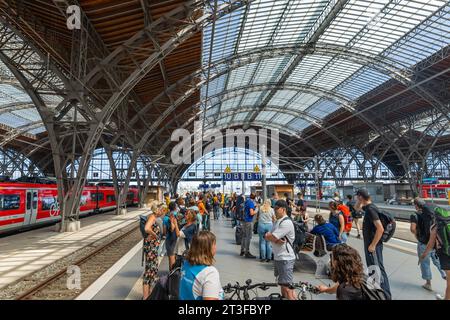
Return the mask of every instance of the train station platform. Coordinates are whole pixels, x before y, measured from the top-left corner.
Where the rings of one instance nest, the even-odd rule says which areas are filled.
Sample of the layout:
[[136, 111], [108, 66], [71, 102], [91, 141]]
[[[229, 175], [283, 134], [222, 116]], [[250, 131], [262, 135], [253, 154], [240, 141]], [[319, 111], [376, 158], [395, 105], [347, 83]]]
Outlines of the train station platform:
[[[384, 249], [385, 266], [389, 276], [393, 299], [398, 300], [434, 300], [436, 292], [442, 294], [445, 289], [445, 283], [434, 266], [432, 266], [434, 292], [425, 291], [421, 286], [424, 282], [421, 278], [417, 257], [414, 250], [415, 244], [401, 239], [392, 239]], [[219, 270], [222, 285], [229, 283], [233, 284], [237, 281], [242, 284], [248, 279], [252, 279], [253, 283], [260, 282], [271, 282], [275, 280], [273, 273], [273, 263], [263, 263], [256, 259], [247, 259], [239, 256], [240, 246], [235, 245], [234, 236], [234, 230], [229, 219], [222, 218], [218, 221], [212, 221], [212, 230], [217, 237], [217, 251], [215, 267]], [[115, 269], [115, 273], [106, 279], [97, 281], [77, 299], [108, 300], [142, 300], [142, 280], [141, 251], [136, 249], [126, 262], [121, 262], [118, 266], [114, 266], [110, 269]], [[301, 254], [300, 259], [296, 264], [294, 275], [294, 281], [305, 281], [315, 285], [323, 284], [327, 285], [332, 283], [331, 280], [316, 279], [314, 275], [315, 267], [314, 263], [308, 256]], [[354, 229], [347, 243], [356, 248], [363, 257], [363, 243], [361, 239], [356, 239]], [[314, 300], [335, 300], [335, 295], [320, 294], [312, 296]], [[258, 237], [254, 234], [251, 245], [251, 253], [258, 255]], [[167, 256], [160, 261], [160, 274], [167, 274], [168, 266]], [[260, 292], [260, 295], [267, 295], [273, 292], [278, 292], [278, 288], [272, 288], [265, 292]]]
[[81, 230], [78, 232], [57, 233], [54, 225], [12, 235], [0, 239], [0, 289], [4, 288], [10, 284], [14, 283], [26, 276], [31, 275], [48, 266], [60, 261], [61, 259], [81, 250], [86, 250], [96, 246], [96, 242], [113, 235], [116, 231], [126, 228], [132, 224], [137, 222], [137, 217], [141, 214], [149, 211], [147, 209], [128, 208], [128, 212], [123, 215], [116, 215], [114, 211], [99, 214], [86, 217], [81, 219]]

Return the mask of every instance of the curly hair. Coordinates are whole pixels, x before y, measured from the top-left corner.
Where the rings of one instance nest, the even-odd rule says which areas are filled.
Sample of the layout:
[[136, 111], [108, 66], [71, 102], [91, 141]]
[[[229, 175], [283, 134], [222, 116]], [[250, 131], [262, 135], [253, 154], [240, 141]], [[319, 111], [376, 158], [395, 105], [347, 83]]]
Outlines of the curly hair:
[[360, 256], [356, 249], [351, 247], [346, 244], [339, 244], [332, 248], [332, 258], [331, 279], [335, 282], [342, 284], [348, 284], [359, 289], [364, 279], [364, 270], [362, 261]]

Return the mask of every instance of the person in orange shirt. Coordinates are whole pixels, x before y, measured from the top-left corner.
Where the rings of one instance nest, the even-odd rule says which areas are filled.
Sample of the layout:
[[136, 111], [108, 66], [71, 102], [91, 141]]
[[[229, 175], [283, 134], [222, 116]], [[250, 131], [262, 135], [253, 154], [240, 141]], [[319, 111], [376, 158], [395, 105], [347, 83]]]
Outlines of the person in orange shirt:
[[198, 206], [200, 214], [202, 215], [202, 218], [203, 230], [209, 230], [209, 214], [207, 211], [203, 199], [204, 201], [204, 199], [203, 195], [200, 195], [199, 198], [197, 206]]

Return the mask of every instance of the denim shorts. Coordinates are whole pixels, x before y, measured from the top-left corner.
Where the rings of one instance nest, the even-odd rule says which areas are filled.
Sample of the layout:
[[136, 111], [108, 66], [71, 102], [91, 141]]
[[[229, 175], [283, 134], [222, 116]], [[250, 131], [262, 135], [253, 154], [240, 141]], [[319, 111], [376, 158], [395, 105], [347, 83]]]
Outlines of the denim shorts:
[[295, 262], [295, 258], [294, 260], [274, 260], [274, 274], [277, 279], [278, 284], [284, 286], [288, 286], [293, 284], [293, 270]]

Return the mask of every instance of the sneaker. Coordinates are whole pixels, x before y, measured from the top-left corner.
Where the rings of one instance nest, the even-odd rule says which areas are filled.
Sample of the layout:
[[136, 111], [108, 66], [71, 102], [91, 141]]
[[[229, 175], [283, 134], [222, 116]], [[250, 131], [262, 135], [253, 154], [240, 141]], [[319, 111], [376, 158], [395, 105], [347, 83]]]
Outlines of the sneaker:
[[252, 253], [247, 253], [246, 255], [245, 253], [245, 258], [249, 258], [254, 259], [257, 257], [251, 254]]
[[356, 238], [361, 238], [361, 235], [359, 233]]
[[444, 300], [444, 297], [442, 295], [438, 294], [436, 294], [435, 298], [436, 296], [436, 300]]
[[265, 259], [260, 259], [260, 262], [265, 262], [267, 260]]
[[244, 256], [245, 252], [243, 251], [241, 251], [240, 254], [240, 256]]
[[425, 288], [424, 289], [429, 291], [433, 291], [431, 286], [432, 285], [427, 283], [421, 286], [423, 287], [421, 288]]
[[270, 262], [272, 261], [269, 259], [264, 260], [269, 263]]

